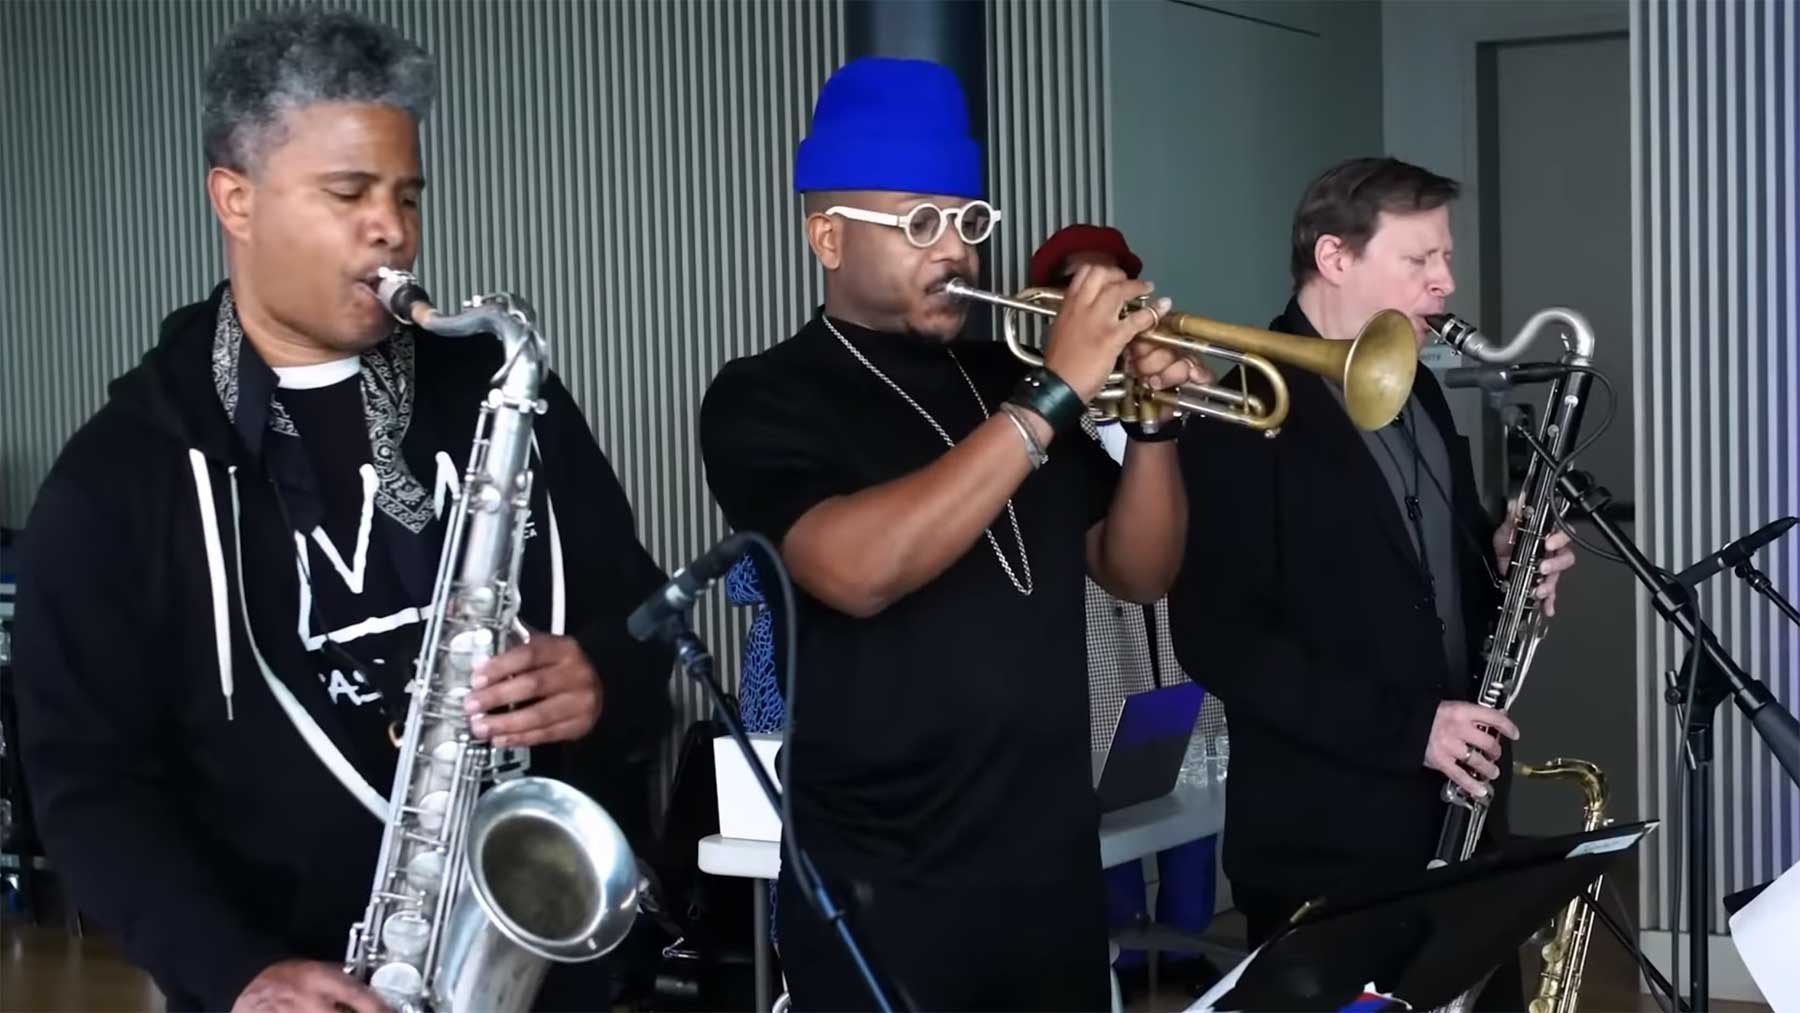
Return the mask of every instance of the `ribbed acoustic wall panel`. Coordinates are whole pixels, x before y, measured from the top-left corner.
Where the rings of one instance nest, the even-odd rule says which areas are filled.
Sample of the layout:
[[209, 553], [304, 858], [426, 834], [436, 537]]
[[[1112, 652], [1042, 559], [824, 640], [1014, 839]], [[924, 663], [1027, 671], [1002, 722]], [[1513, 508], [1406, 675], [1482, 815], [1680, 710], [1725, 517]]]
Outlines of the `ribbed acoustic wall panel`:
[[[420, 277], [442, 302], [500, 288], [520, 293], [538, 310], [557, 369], [581, 405], [636, 509], [641, 539], [664, 566], [676, 567], [724, 533], [706, 489], [695, 440], [698, 404], [707, 383], [727, 359], [763, 348], [794, 331], [821, 296], [791, 186], [792, 158], [819, 87], [843, 54], [839, 0], [734, 3], [621, 0], [601, 3], [339, 2], [391, 24], [438, 56], [444, 90], [422, 133], [427, 177]], [[162, 314], [205, 295], [224, 267], [203, 184], [199, 94], [207, 52], [233, 22], [268, 3], [214, 2], [0, 3], [8, 142], [0, 152], [0, 251], [8, 296], [0, 306], [0, 523], [20, 526], [60, 444], [103, 400], [105, 382], [129, 368], [152, 343]], [[710, 601], [699, 610], [699, 628], [732, 678], [746, 617]], [[684, 720], [707, 713], [695, 687], [675, 687]]]
[[1010, 293], [1025, 285], [1029, 258], [1034, 248], [1058, 228], [1076, 222], [1109, 223], [1112, 212], [1105, 5], [1099, 0], [993, 0], [988, 4], [990, 51], [988, 172], [992, 199], [1005, 215], [987, 252], [997, 290]]
[[[1674, 571], [1776, 517], [1800, 513], [1800, 348], [1796, 193], [1796, 5], [1790, 0], [1743, 3], [1638, 0], [1631, 5], [1634, 208], [1634, 328], [1636, 332], [1636, 498], [1639, 536], [1650, 557]], [[1771, 879], [1800, 859], [1800, 796], [1730, 702], [1719, 707], [1710, 827], [1717, 861], [1713, 889], [1718, 896]], [[1640, 811], [1675, 819], [1682, 781], [1682, 723], [1662, 697], [1663, 673], [1681, 664], [1686, 646], [1638, 595]], [[1800, 710], [1800, 638], [1793, 627], [1728, 572], [1701, 587], [1702, 610], [1742, 667], [1765, 681], [1783, 707]], [[1682, 827], [1672, 821], [1651, 839], [1641, 884], [1645, 926], [1668, 929], [1676, 906], [1667, 889], [1669, 862], [1679, 860]], [[1800, 595], [1800, 537], [1791, 535], [1757, 557], [1777, 588]], [[1725, 931], [1724, 912], [1716, 907], [1705, 930]]]

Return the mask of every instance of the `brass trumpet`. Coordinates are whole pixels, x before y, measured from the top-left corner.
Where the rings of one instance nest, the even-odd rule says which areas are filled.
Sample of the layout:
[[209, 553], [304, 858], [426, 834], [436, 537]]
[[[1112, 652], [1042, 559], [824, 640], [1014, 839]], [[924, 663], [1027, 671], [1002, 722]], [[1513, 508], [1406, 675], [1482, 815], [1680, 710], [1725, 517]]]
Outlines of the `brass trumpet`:
[[[1289, 396], [1285, 380], [1272, 362], [1281, 362], [1341, 383], [1350, 419], [1362, 430], [1376, 430], [1392, 422], [1409, 397], [1418, 360], [1413, 326], [1403, 313], [1389, 309], [1374, 315], [1352, 342], [1299, 336], [1220, 322], [1181, 312], [1167, 313], [1154, 328], [1138, 336], [1193, 356], [1210, 355], [1260, 372], [1270, 390], [1270, 402], [1248, 392], [1209, 385], [1187, 385], [1171, 391], [1154, 391], [1117, 368], [1089, 408], [1098, 420], [1151, 421], [1149, 408], [1157, 405], [1245, 426], [1273, 437], [1287, 417]], [[974, 288], [955, 278], [944, 289], [952, 297], [982, 301], [1000, 307], [1005, 341], [1016, 358], [1033, 365], [1043, 365], [1042, 352], [1022, 339], [1016, 317], [1025, 313], [1054, 319], [1064, 297], [1061, 289], [1029, 288], [1011, 297]]]

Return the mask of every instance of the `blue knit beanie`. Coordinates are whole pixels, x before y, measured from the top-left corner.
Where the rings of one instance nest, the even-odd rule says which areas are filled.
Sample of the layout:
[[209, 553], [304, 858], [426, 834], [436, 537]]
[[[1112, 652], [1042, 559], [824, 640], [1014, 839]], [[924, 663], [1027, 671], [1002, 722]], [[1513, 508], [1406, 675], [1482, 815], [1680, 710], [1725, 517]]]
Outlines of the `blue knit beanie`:
[[957, 79], [949, 69], [929, 61], [870, 57], [846, 63], [825, 82], [815, 106], [809, 135], [798, 147], [795, 169], [796, 192], [827, 190], [875, 190], [983, 198], [981, 148], [970, 135], [967, 103]]

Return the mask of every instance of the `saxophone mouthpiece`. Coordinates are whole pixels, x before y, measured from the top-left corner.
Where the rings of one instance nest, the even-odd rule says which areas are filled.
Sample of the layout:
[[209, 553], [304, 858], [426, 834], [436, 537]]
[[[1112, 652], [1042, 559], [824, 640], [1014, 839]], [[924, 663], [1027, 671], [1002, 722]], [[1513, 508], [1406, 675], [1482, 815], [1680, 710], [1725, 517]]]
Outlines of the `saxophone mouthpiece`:
[[401, 322], [423, 327], [430, 316], [436, 312], [426, 291], [419, 285], [415, 276], [409, 272], [379, 266], [375, 273], [377, 280], [374, 290], [383, 307]]

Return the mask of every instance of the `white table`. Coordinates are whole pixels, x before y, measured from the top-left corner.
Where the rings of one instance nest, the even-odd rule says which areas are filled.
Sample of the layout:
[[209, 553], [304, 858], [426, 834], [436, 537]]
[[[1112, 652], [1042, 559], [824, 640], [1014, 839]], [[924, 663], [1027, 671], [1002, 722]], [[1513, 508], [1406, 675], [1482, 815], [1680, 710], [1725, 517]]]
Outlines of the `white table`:
[[[1101, 816], [1100, 842], [1103, 867], [1111, 868], [1175, 846], [1218, 833], [1224, 825], [1225, 787], [1221, 781], [1202, 786], [1182, 785], [1168, 795]], [[701, 871], [715, 875], [771, 881], [779, 876], [781, 858], [779, 842], [737, 839], [711, 835], [699, 841], [698, 862]], [[767, 890], [759, 885], [754, 892], [756, 1009], [761, 1013], [771, 1008], [773, 987], [768, 925], [769, 917]]]

